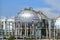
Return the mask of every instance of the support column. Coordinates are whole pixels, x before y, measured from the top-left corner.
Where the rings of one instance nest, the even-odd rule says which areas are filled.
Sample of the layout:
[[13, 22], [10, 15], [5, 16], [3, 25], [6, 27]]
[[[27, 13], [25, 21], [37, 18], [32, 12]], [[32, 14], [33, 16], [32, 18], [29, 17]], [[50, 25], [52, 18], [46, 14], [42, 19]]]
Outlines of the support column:
[[18, 36], [19, 34], [20, 28], [20, 24], [18, 22]]
[[25, 24], [25, 37], [26, 35], [26, 22]]
[[12, 22], [9, 22], [9, 38], [10, 36], [10, 23]]
[[4, 20], [3, 25], [5, 28], [4, 33], [5, 31], [4, 35], [6, 36], [6, 30], [7, 24], [5, 23], [6, 21], [5, 22]]
[[18, 36], [19, 34], [19, 27], [18, 29]]
[[[56, 29], [54, 24], [54, 40], [56, 36], [55, 34], [57, 33], [55, 33]], [[55, 20], [54, 21], [55, 23]]]
[[54, 29], [54, 40], [55, 38], [55, 27]]
[[27, 29], [27, 38], [28, 36], [28, 27]]
[[32, 24], [32, 28], [33, 26], [32, 31], [33, 29], [32, 33], [33, 37], [34, 37], [34, 24]]
[[28, 36], [28, 23], [27, 25], [27, 38]]
[[48, 20], [49, 28], [49, 38], [51, 38], [51, 20]]
[[48, 31], [46, 26], [46, 38], [48, 38]]
[[16, 40], [17, 40], [17, 27], [16, 29]]
[[30, 27], [30, 39], [31, 37], [31, 25]]
[[48, 32], [47, 28], [48, 30], [47, 25], [47, 20], [45, 20], [45, 24], [46, 28], [45, 27], [46, 31], [46, 40], [48, 37]]
[[21, 31], [20, 38], [22, 35], [22, 22], [21, 25]]

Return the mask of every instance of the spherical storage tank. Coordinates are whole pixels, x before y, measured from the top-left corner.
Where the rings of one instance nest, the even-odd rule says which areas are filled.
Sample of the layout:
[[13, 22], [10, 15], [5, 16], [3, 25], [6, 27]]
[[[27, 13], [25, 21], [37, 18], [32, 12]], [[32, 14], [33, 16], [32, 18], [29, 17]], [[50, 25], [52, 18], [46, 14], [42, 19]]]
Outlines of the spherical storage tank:
[[39, 18], [37, 14], [35, 14], [37, 13], [33, 11], [32, 8], [25, 8], [25, 9], [18, 13], [15, 19], [17, 20], [15, 21], [25, 22], [23, 23], [30, 22], [31, 24], [32, 21], [36, 19], [38, 22], [39, 20]]
[[[22, 35], [21, 32], [20, 33], [22, 36], [25, 35], [25, 37], [29, 37], [30, 34], [32, 36], [32, 38], [35, 38], [36, 36], [39, 37], [40, 39], [41, 35], [46, 36], [46, 30], [44, 29], [43, 30], [40, 30], [41, 28], [46, 28], [46, 25], [45, 24], [47, 24], [47, 21], [45, 17], [47, 16], [43, 15], [43, 13], [40, 12], [40, 11], [33, 10], [32, 8], [26, 8], [22, 10], [17, 14], [15, 18], [15, 27], [19, 29], [19, 28], [23, 28], [21, 30], [22, 31]], [[32, 31], [29, 31], [29, 30], [32, 30]], [[41, 35], [40, 35], [40, 32], [41, 32]], [[42, 26], [44, 26], [42, 27]], [[36, 29], [38, 29], [36, 30]], [[16, 32], [18, 32], [16, 31]], [[33, 32], [33, 31], [35, 31]], [[27, 32], [29, 32], [27, 33]], [[36, 32], [38, 32], [36, 33]], [[42, 34], [42, 33], [44, 33]], [[42, 24], [43, 24], [43, 25]], [[40, 28], [40, 29], [39, 29]], [[16, 29], [17, 30], [17, 29]], [[24, 29], [24, 30], [23, 29]], [[28, 35], [27, 34], [28, 34]], [[27, 35], [27, 36], [26, 35]]]
[[57, 19], [55, 23], [55, 25], [57, 29], [60, 29], [60, 17], [58, 18]]

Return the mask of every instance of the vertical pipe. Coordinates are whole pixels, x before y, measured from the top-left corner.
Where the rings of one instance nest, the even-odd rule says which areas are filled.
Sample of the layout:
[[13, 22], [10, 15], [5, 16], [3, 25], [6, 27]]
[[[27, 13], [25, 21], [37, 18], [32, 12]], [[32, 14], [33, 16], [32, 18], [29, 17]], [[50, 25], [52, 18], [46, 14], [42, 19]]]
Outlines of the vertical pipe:
[[[18, 28], [18, 27], [16, 29], [16, 40], [17, 40], [17, 34], [18, 30], [17, 32]], [[18, 26], [18, 22], [17, 22], [16, 26]]]
[[10, 25], [11, 27], [10, 23], [12, 22], [9, 22], [9, 38], [10, 36]]
[[48, 38], [48, 34], [47, 27], [47, 19], [45, 22], [46, 26], [45, 24], [46, 28], [46, 40]]
[[55, 29], [54, 22], [56, 21], [53, 20], [54, 32], [54, 40], [55, 40]]
[[25, 37], [26, 35], [26, 22], [25, 24]]
[[[21, 32], [22, 32], [22, 22], [21, 24]], [[21, 33], [22, 37], [23, 37], [22, 33]]]
[[18, 23], [18, 37], [19, 35], [19, 27], [20, 29], [19, 21]]
[[49, 40], [51, 37], [51, 20], [48, 20], [49, 28]]
[[30, 39], [31, 37], [31, 25], [30, 27]]
[[32, 24], [33, 29], [33, 33], [32, 34], [34, 39], [34, 24]]
[[19, 29], [21, 29], [20, 36], [21, 38], [22, 34], [22, 23], [19, 24], [21, 24], [21, 28]]
[[46, 40], [48, 36], [47, 33], [47, 26], [46, 28]]
[[27, 25], [27, 38], [28, 36], [28, 23]]
[[54, 40], [55, 40], [55, 27], [54, 29]]
[[35, 29], [36, 36], [36, 40], [37, 40], [37, 34], [36, 30], [38, 30], [37, 27], [37, 25]]
[[16, 29], [16, 40], [17, 40], [17, 27]]
[[19, 39], [20, 37], [21, 32], [20, 34], [21, 30], [20, 32], [21, 27], [20, 25], [21, 25], [19, 22]]
[[5, 38], [6, 36], [6, 32], [7, 22], [6, 24], [7, 21], [4, 22], [5, 28]]

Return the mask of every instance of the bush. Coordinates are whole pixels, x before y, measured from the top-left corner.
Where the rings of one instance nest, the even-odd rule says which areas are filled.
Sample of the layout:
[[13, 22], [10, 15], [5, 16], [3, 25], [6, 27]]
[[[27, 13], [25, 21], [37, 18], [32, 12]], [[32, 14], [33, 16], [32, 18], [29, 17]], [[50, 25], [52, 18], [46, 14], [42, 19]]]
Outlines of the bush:
[[34, 40], [32, 38], [28, 38], [25, 40]]
[[13, 36], [11, 36], [7, 39], [10, 40], [14, 40], [15, 37]]

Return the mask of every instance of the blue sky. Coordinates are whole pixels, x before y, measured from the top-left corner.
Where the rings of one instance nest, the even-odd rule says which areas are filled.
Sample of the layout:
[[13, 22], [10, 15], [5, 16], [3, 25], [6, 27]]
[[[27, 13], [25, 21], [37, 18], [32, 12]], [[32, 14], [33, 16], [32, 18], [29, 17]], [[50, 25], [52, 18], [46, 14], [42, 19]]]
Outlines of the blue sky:
[[60, 14], [60, 7], [59, 3], [60, 5], [60, 0], [0, 0], [0, 16], [6, 16], [7, 17], [16, 16], [17, 13], [21, 10], [26, 7], [31, 7], [36, 10], [40, 10], [44, 12], [42, 13], [47, 13], [45, 14], [49, 16], [50, 15], [55, 15]]

